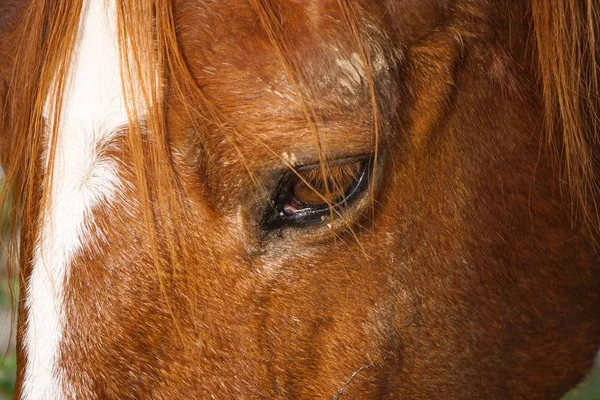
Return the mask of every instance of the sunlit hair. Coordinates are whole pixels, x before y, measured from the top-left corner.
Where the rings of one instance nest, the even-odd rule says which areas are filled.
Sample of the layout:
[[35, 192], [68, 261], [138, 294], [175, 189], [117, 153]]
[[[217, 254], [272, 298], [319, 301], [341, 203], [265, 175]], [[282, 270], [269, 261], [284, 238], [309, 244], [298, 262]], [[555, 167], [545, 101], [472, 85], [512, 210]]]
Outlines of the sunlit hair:
[[[208, 100], [192, 77], [179, 50], [172, 5], [170, 1], [127, 0], [117, 2], [118, 39], [121, 59], [122, 90], [125, 100], [129, 123], [123, 144], [131, 155], [143, 208], [148, 240], [166, 304], [170, 308], [166, 289], [162, 284], [167, 278], [185, 273], [181, 261], [186, 258], [186, 249], [170, 216], [176, 213], [180, 220], [184, 209], [178, 188], [179, 183], [173, 170], [165, 123], [165, 99], [167, 91], [178, 96], [188, 111], [191, 121], [202, 121], [218, 128], [226, 126], [240, 136], [256, 141], [257, 137], [243, 127], [234, 125]], [[33, 0], [29, 4], [16, 34], [19, 40], [6, 96], [1, 144], [5, 149], [6, 185], [1, 202], [9, 201], [7, 195], [11, 191], [12, 239], [4, 248], [11, 254], [17, 254], [17, 234], [22, 237], [19, 260], [10, 263], [9, 271], [14, 274], [19, 263], [22, 272], [26, 271], [32, 258], [36, 229], [48, 215], [52, 172], [56, 151], [59, 124], [72, 54], [75, 48], [83, 2], [78, 0], [52, 2]], [[322, 199], [329, 203], [329, 189], [325, 165], [327, 160], [320, 141], [318, 120], [308, 104], [313, 100], [303, 88], [299, 71], [303, 67], [289, 57], [284, 33], [280, 23], [275, 17], [275, 6], [267, 1], [249, 0], [273, 46], [273, 56], [277, 58], [296, 92], [309, 129], [314, 135], [325, 187]], [[339, 0], [339, 6], [364, 67], [372, 101], [374, 143], [378, 149], [379, 118], [372, 70], [360, 26], [360, 10], [356, 1]], [[44, 110], [54, 117], [50, 122], [44, 119]], [[43, 161], [49, 167], [44, 171]]]
[[534, 32], [542, 86], [548, 142], [564, 164], [563, 172], [574, 202], [574, 211], [582, 214], [581, 218], [597, 235], [600, 224], [600, 207], [598, 200], [600, 185], [599, 170], [600, 158], [600, 8], [596, 0], [532, 0], [532, 12], [534, 20]]
[[54, 111], [56, 120], [60, 119], [60, 106], [68, 72], [68, 63], [77, 35], [81, 2], [76, 0], [59, 2], [32, 1], [25, 11], [18, 29], [14, 34], [16, 41], [12, 72], [8, 78], [8, 88], [2, 103], [3, 108], [0, 114], [0, 145], [3, 157], [2, 164], [5, 174], [5, 182], [0, 198], [2, 204], [8, 202], [11, 215], [10, 240], [2, 245], [6, 256], [9, 277], [14, 275], [20, 265], [22, 273], [27, 267], [33, 252], [33, 240], [18, 240], [19, 236], [30, 237], [36, 225], [48, 207], [48, 176], [52, 175], [51, 169], [41, 176], [42, 154], [45, 150], [45, 137], [51, 137], [46, 159], [52, 160], [55, 156], [56, 142], [56, 129], [45, 132], [47, 124], [43, 117], [44, 108]]
[[[178, 248], [181, 233], [170, 221], [169, 215], [184, 210], [176, 176], [173, 170], [165, 123], [165, 93], [179, 95], [194, 120], [203, 120], [217, 127], [231, 126], [216, 106], [208, 100], [192, 77], [178, 46], [172, 2], [157, 0], [117, 0], [119, 44], [122, 72], [129, 123], [124, 142], [133, 158], [133, 169], [138, 180], [153, 261], [161, 278], [184, 271], [180, 261], [185, 259], [185, 248]], [[53, 161], [55, 156], [59, 122], [71, 57], [78, 35], [82, 0], [30, 0], [16, 34], [18, 41], [6, 95], [2, 102], [0, 142], [5, 157], [2, 161], [6, 175], [6, 184], [0, 202], [9, 201], [12, 212], [12, 240], [5, 248], [11, 254], [17, 254], [17, 234], [22, 236], [19, 264], [26, 270], [32, 257], [34, 241], [32, 236], [45, 216], [49, 205]], [[539, 62], [539, 74], [543, 89], [549, 143], [559, 149], [570, 190], [589, 226], [598, 227], [598, 147], [600, 136], [598, 119], [600, 79], [598, 42], [600, 9], [594, 6], [595, 0], [532, 0], [533, 36]], [[313, 134], [321, 162], [327, 161], [319, 137], [318, 120], [308, 104], [310, 94], [304, 91], [300, 72], [302, 65], [289, 58], [284, 31], [269, 0], [249, 0], [271, 42], [274, 57], [278, 59], [298, 97], [308, 126]], [[378, 109], [371, 63], [361, 26], [361, 8], [357, 0], [338, 0], [339, 7], [365, 70], [372, 103], [373, 136], [376, 150], [379, 146], [380, 114]], [[238, 134], [257, 140], [242, 127], [233, 126]], [[47, 153], [48, 170], [43, 173], [41, 153]], [[53, 121], [45, 121], [43, 117], [45, 107], [52, 111]], [[9, 271], [16, 272], [16, 261], [11, 261]]]

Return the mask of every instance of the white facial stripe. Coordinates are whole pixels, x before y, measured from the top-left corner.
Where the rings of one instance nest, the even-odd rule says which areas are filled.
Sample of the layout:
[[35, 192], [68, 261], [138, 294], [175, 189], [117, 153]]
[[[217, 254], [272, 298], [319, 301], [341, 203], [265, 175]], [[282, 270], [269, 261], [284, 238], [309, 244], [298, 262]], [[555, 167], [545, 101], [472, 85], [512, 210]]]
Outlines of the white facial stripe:
[[70, 391], [70, 387], [58, 365], [59, 349], [65, 322], [64, 307], [64, 296], [69, 277], [69, 269], [74, 257], [81, 248], [90, 242], [91, 211], [100, 204], [110, 202], [119, 186], [117, 166], [114, 161], [98, 154], [99, 144], [112, 140], [116, 128], [128, 120], [122, 94], [116, 28], [116, 13], [114, 1], [84, 0], [79, 36], [70, 71], [57, 144], [51, 192], [51, 206], [35, 249], [33, 268], [28, 284], [25, 300], [27, 323], [23, 345], [27, 355], [22, 394], [22, 400], [62, 399]]

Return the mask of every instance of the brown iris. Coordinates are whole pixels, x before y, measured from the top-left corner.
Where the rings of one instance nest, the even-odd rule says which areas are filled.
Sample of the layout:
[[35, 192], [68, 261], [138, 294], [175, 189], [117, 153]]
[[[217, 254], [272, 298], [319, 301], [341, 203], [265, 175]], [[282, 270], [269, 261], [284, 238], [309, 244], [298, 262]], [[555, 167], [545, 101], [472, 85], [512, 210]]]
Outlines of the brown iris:
[[350, 205], [360, 197], [369, 184], [372, 169], [371, 156], [363, 156], [350, 159], [340, 160], [323, 165], [317, 164], [298, 167], [294, 170], [289, 170], [282, 175], [277, 188], [268, 208], [263, 215], [261, 226], [264, 231], [290, 226], [304, 226], [321, 223], [329, 217], [338, 215], [346, 207]]
[[287, 213], [293, 213], [306, 207], [326, 207], [343, 201], [347, 192], [356, 182], [361, 172], [362, 166], [362, 162], [354, 162], [349, 164], [328, 166], [323, 169], [319, 168], [300, 170], [295, 178], [291, 189], [289, 202], [285, 205], [284, 210]]

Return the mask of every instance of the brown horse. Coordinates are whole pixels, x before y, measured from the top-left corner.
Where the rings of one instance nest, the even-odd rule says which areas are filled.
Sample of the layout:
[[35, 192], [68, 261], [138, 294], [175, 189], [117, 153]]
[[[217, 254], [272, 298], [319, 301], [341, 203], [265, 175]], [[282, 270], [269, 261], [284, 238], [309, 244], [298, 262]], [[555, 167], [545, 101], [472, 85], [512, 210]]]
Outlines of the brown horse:
[[600, 6], [593, 0], [0, 0], [0, 153], [14, 213], [14, 253], [19, 234], [20, 298], [18, 305], [19, 399], [190, 399], [556, 399], [582, 379], [592, 366], [600, 343], [599, 166]]

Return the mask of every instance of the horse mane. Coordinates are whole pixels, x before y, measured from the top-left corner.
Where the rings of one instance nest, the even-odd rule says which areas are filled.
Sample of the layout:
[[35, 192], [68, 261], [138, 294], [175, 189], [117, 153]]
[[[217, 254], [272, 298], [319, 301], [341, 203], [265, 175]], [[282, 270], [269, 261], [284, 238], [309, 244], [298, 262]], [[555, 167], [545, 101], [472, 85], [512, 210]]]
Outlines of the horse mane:
[[[15, 32], [9, 35], [16, 42], [11, 71], [0, 70], [7, 82], [4, 94], [0, 84], [0, 146], [6, 179], [0, 203], [10, 202], [13, 218], [12, 231], [14, 245], [8, 250], [16, 253], [17, 225], [22, 227], [22, 235], [29, 236], [49, 205], [50, 170], [40, 177], [41, 154], [46, 154], [45, 160], [52, 169], [55, 152], [57, 132], [71, 58], [77, 39], [83, 0], [30, 0]], [[166, 90], [186, 96], [193, 92], [194, 100], [187, 99], [190, 110], [202, 108], [205, 116], [217, 124], [221, 123], [219, 113], [194, 84], [179, 48], [171, 2], [166, 1], [126, 0], [117, 2], [120, 52], [123, 57], [122, 74], [129, 79], [122, 89], [128, 102], [129, 124], [125, 141], [134, 158], [134, 167], [141, 187], [147, 225], [157, 266], [161, 263], [157, 243], [159, 232], [168, 238], [171, 265], [177, 268], [177, 232], [168, 222], [169, 211], [178, 210], [179, 199], [174, 191], [169, 189], [174, 182], [166, 136], [164, 98]], [[600, 227], [599, 187], [600, 99], [600, 52], [597, 47], [600, 30], [600, 7], [594, 6], [595, 0], [531, 0], [532, 38], [539, 66], [538, 71], [543, 93], [547, 141], [564, 165], [565, 180], [578, 211], [587, 225], [597, 231]], [[281, 31], [269, 21], [272, 6], [266, 0], [252, 0], [252, 4], [274, 45], [285, 42]], [[357, 0], [339, 0], [351, 32], [358, 36], [359, 7]], [[20, 252], [22, 266], [31, 256], [35, 240], [22, 241]], [[45, 107], [53, 111], [53, 121], [44, 121]], [[365, 51], [361, 49], [361, 61], [369, 67]], [[151, 141], [145, 138], [144, 129], [154, 133]], [[377, 109], [374, 101], [374, 123], [377, 124]], [[273, 53], [277, 55], [283, 50], [275, 48]], [[49, 137], [50, 148], [44, 148]], [[143, 116], [144, 128], [140, 128]]]
[[541, 81], [548, 143], [564, 164], [563, 173], [575, 204], [575, 210], [581, 213], [585, 225], [597, 233], [600, 226], [600, 206], [597, 201], [600, 190], [599, 170], [600, 166], [600, 59], [600, 8], [594, 0], [558, 0], [550, 2], [543, 0], [533, 0], [531, 7], [537, 57], [539, 65], [539, 77]]

